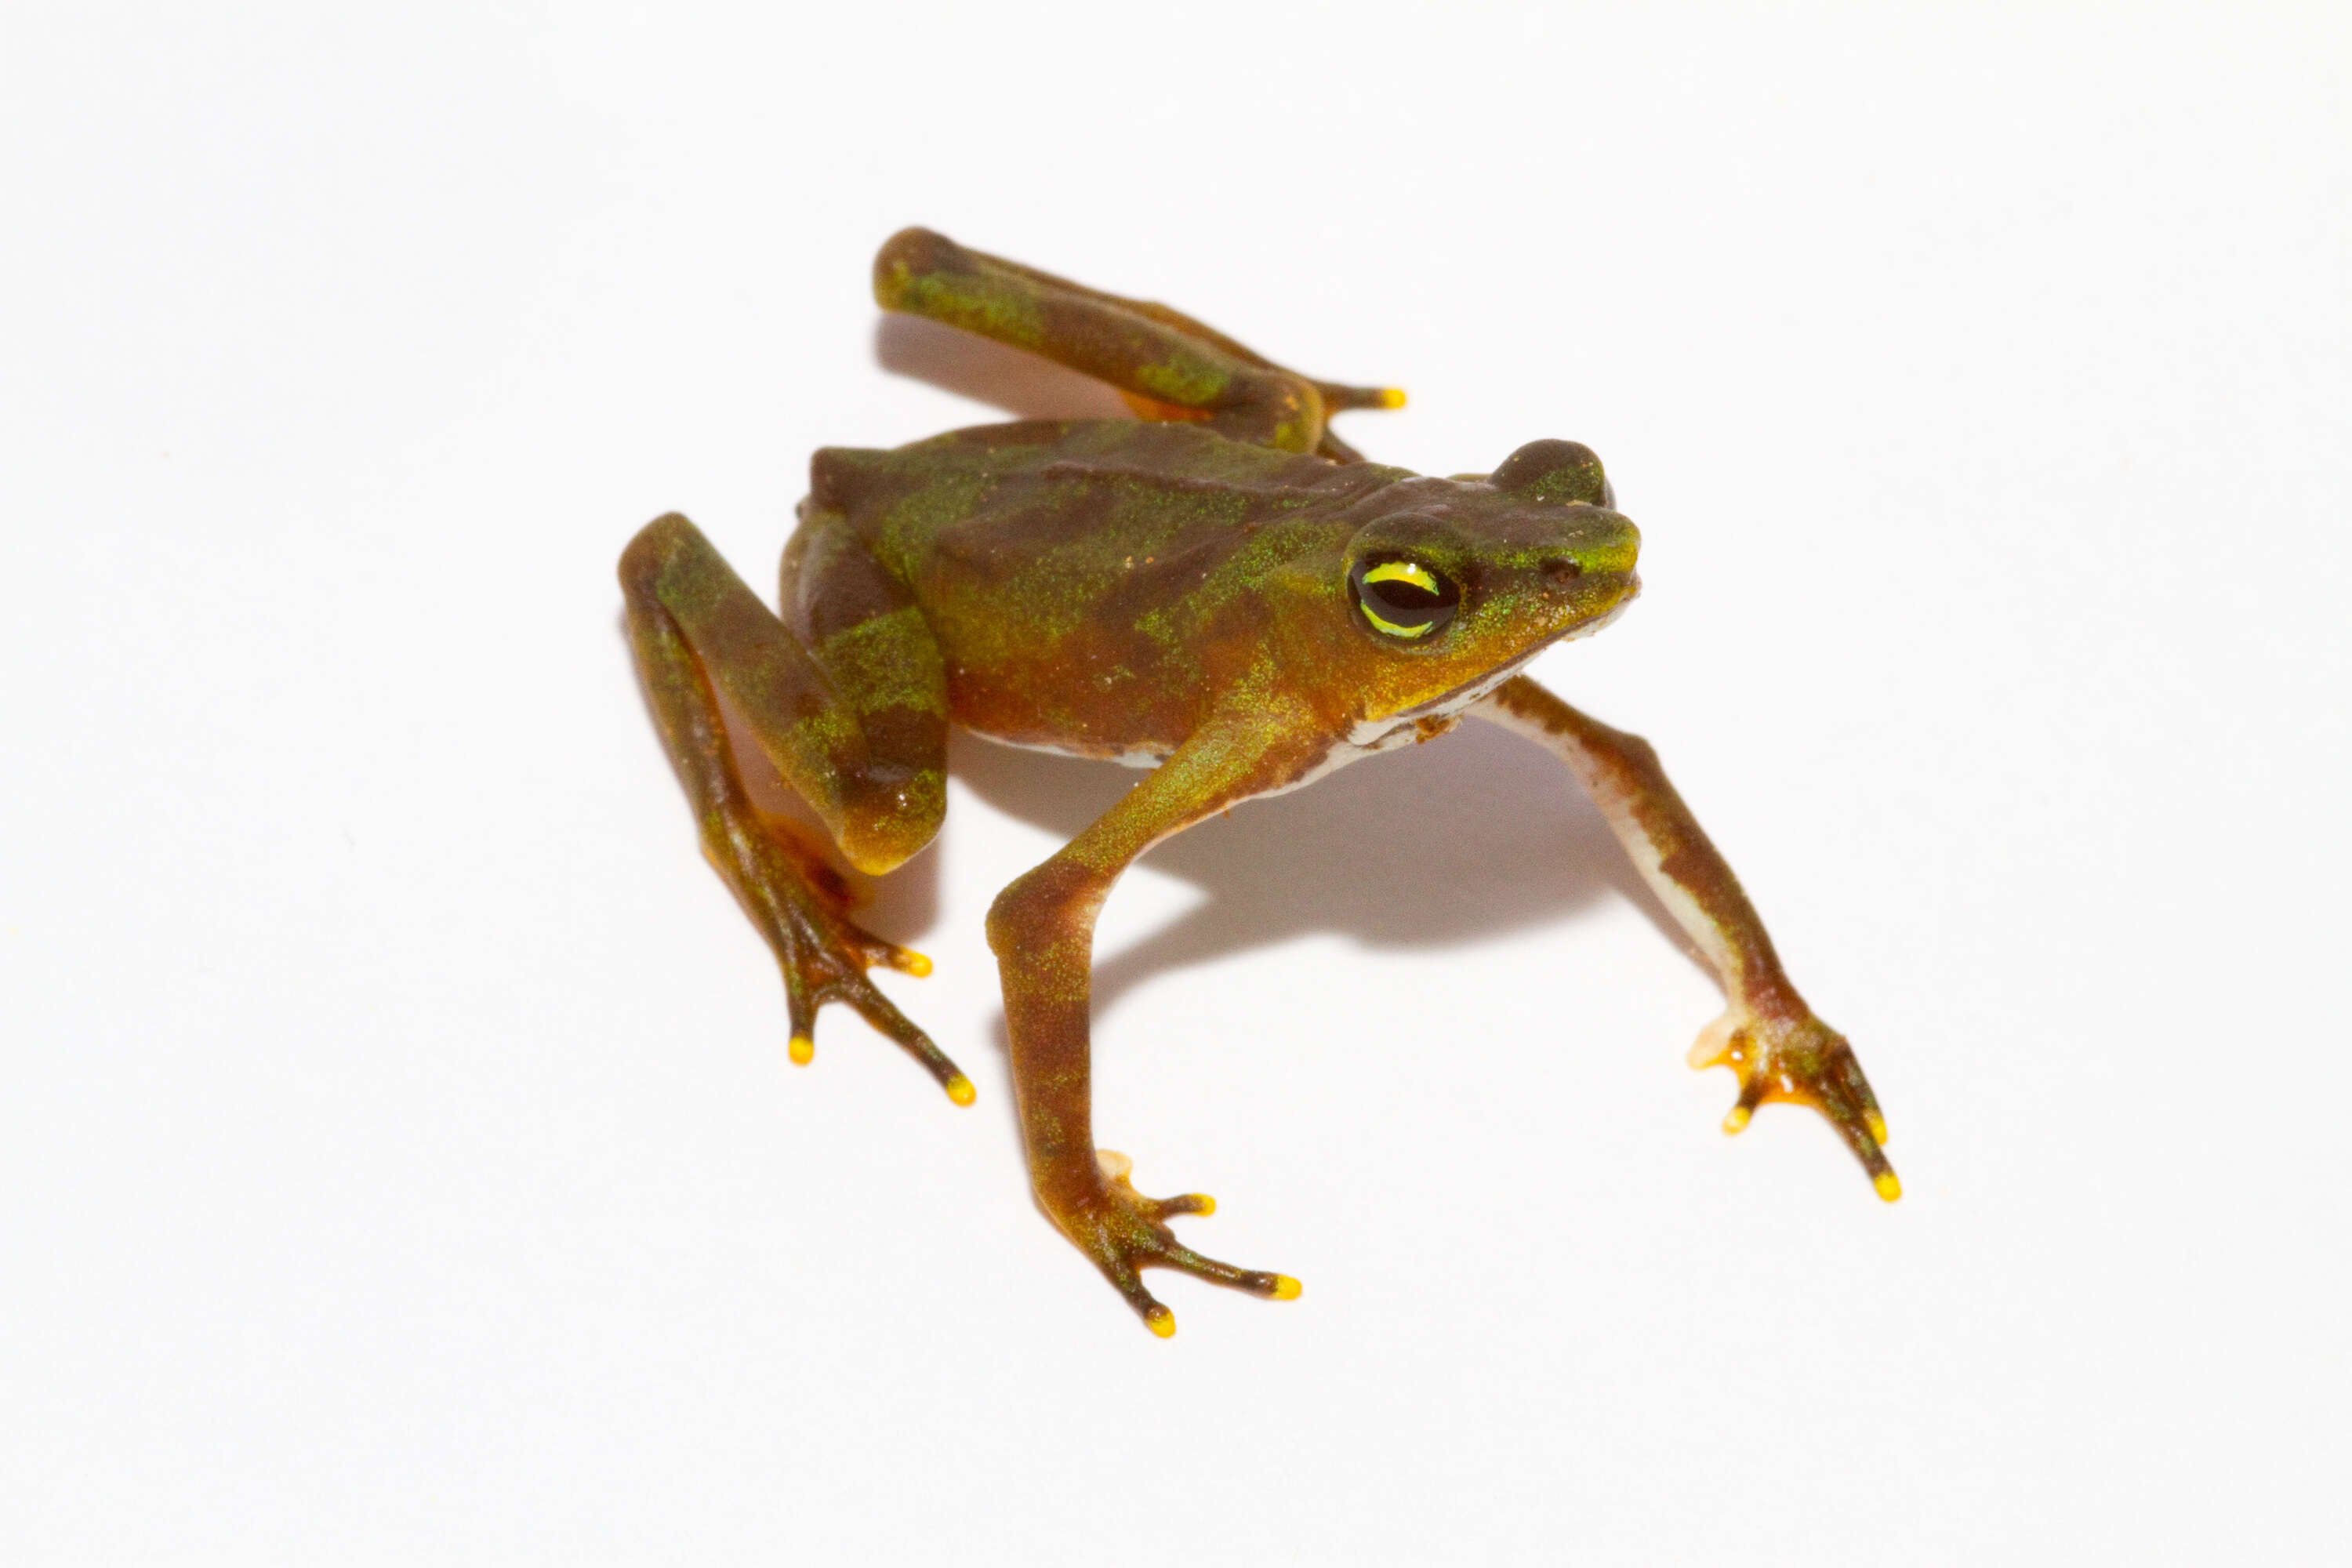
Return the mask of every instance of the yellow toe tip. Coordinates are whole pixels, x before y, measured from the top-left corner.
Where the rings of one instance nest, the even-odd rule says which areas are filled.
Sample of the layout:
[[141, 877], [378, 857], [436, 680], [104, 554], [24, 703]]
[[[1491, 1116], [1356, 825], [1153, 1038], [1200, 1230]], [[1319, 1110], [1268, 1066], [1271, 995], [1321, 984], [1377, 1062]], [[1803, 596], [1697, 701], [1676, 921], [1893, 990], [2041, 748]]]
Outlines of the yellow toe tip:
[[1743, 1131], [1751, 1119], [1751, 1111], [1747, 1107], [1735, 1107], [1724, 1119], [1722, 1126], [1726, 1135], [1735, 1135]]
[[1886, 1171], [1878, 1173], [1874, 1179], [1874, 1185], [1879, 1196], [1884, 1200], [1890, 1203], [1898, 1200], [1902, 1192], [1901, 1184], [1894, 1172]]
[[1889, 1139], [1887, 1126], [1882, 1115], [1874, 1112], [1865, 1115], [1865, 1124], [1874, 1141], [1883, 1146]]
[[1171, 1312], [1163, 1307], [1155, 1307], [1147, 1315], [1145, 1321], [1147, 1325], [1155, 1335], [1164, 1339], [1172, 1337], [1176, 1330], [1175, 1321]]
[[971, 1106], [976, 1100], [976, 1089], [968, 1079], [960, 1074], [948, 1080], [944, 1087], [948, 1097], [958, 1106]]
[[1287, 1276], [1276, 1275], [1271, 1295], [1273, 1300], [1296, 1300], [1301, 1295], [1303, 1288], [1299, 1280]]
[[932, 962], [925, 955], [909, 951], [903, 953], [898, 965], [902, 972], [917, 978], [926, 977], [933, 971]]
[[1384, 388], [1378, 391], [1377, 405], [1380, 408], [1391, 410], [1403, 407], [1407, 400], [1405, 391], [1396, 388]]
[[805, 1066], [813, 1062], [814, 1048], [813, 1038], [804, 1035], [795, 1035], [790, 1038], [788, 1052], [790, 1058], [795, 1065]]
[[1216, 1200], [1205, 1194], [1191, 1194], [1196, 1205], [1194, 1212], [1201, 1216], [1213, 1215], [1216, 1211]]

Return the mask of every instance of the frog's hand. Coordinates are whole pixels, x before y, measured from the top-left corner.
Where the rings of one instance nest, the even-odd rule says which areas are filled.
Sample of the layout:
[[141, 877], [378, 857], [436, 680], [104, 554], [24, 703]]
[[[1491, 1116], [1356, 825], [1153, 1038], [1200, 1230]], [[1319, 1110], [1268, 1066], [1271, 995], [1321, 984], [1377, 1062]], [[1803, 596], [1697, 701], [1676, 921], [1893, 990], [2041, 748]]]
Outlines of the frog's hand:
[[630, 636], [662, 736], [700, 822], [704, 849], [776, 953], [786, 984], [793, 1060], [813, 1058], [814, 1012], [826, 1001], [845, 1001], [920, 1062], [959, 1104], [974, 1099], [971, 1083], [866, 976], [877, 962], [920, 976], [929, 960], [870, 935], [847, 919], [842, 888], [818, 853], [753, 805], [735, 763], [719, 690], [789, 786], [815, 809], [853, 864], [877, 873], [900, 862], [935, 834], [943, 805], [944, 692], [938, 655], [919, 618], [889, 596], [890, 584], [863, 553], [843, 549], [837, 521], [819, 512], [795, 539], [786, 560], [788, 623], [773, 616], [685, 518], [673, 514], [646, 526], [621, 557]]
[[1094, 1147], [1090, 1113], [1090, 961], [1095, 917], [1122, 869], [1154, 844], [1230, 805], [1297, 780], [1321, 753], [1316, 720], [1293, 700], [1265, 694], [1230, 701], [1164, 763], [1062, 850], [1005, 888], [990, 911], [987, 935], [1000, 961], [1015, 1089], [1032, 1179], [1040, 1204], [1063, 1231], [1101, 1270], [1155, 1333], [1172, 1334], [1175, 1319], [1139, 1282], [1140, 1270], [1160, 1266], [1279, 1300], [1297, 1295], [1297, 1282], [1271, 1272], [1243, 1270], [1201, 1256], [1178, 1243], [1164, 1222], [1175, 1215], [1209, 1213], [1213, 1205], [1197, 1196], [1161, 1201], [1143, 1198], [1126, 1181], [1127, 1162]]
[[931, 318], [1042, 355], [1118, 387], [1143, 417], [1200, 419], [1227, 436], [1291, 452], [1315, 452], [1345, 462], [1358, 456], [1327, 430], [1326, 416], [1344, 409], [1401, 407], [1404, 395], [1394, 390], [1321, 383], [1286, 370], [1213, 329], [1165, 305], [1126, 299], [962, 247], [932, 231], [909, 227], [887, 241], [876, 258], [873, 288], [882, 307]]
[[1540, 743], [1563, 760], [1583, 783], [1649, 885], [1717, 973], [1729, 1003], [1726, 1014], [1705, 1032], [1689, 1056], [1693, 1067], [1731, 1066], [1740, 1079], [1740, 1095], [1724, 1125], [1727, 1132], [1741, 1131], [1759, 1103], [1784, 1100], [1810, 1105], [1831, 1121], [1861, 1162], [1882, 1198], [1895, 1199], [1901, 1187], [1883, 1152], [1887, 1130], [1874, 1096], [1848, 1042], [1812, 1015], [1784, 973], [1762, 922], [1732, 873], [1665, 776], [1647, 742], [1597, 722], [1525, 677], [1516, 677], [1498, 687], [1470, 711]]

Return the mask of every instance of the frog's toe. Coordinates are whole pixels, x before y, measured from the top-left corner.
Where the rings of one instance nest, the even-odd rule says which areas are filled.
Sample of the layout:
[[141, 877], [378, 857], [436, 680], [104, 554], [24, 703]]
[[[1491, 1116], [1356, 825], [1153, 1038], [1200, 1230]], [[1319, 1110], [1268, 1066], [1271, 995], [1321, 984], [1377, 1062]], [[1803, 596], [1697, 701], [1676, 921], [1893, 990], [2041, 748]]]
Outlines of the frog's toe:
[[1129, 1265], [1116, 1269], [1107, 1268], [1106, 1275], [1152, 1333], [1160, 1338], [1171, 1338], [1176, 1331], [1175, 1320], [1171, 1310], [1155, 1298], [1142, 1284], [1138, 1270]]
[[1381, 386], [1357, 386], [1321, 382], [1314, 384], [1324, 403], [1327, 413], [1362, 409], [1394, 410], [1403, 408], [1408, 401], [1405, 392], [1400, 388]]
[[1303, 1291], [1298, 1280], [1274, 1271], [1243, 1269], [1209, 1258], [1173, 1243], [1151, 1259], [1158, 1266], [1177, 1269], [1211, 1282], [1275, 1300], [1296, 1300]]
[[1174, 1334], [1176, 1326], [1172, 1311], [1150, 1293], [1141, 1281], [1139, 1269], [1123, 1257], [1106, 1259], [1098, 1257], [1097, 1260], [1105, 1276], [1148, 1328], [1158, 1337], [1168, 1338]]
[[1218, 1284], [1275, 1300], [1295, 1300], [1303, 1292], [1298, 1280], [1273, 1271], [1245, 1269], [1206, 1257], [1178, 1242], [1164, 1222], [1179, 1215], [1205, 1215], [1214, 1212], [1215, 1202], [1205, 1194], [1192, 1194], [1168, 1199], [1150, 1199], [1137, 1193], [1129, 1179], [1132, 1162], [1112, 1151], [1100, 1151], [1097, 1161], [1105, 1182], [1101, 1201], [1063, 1225], [1155, 1334], [1167, 1338], [1174, 1332], [1174, 1315], [1140, 1283], [1140, 1270], [1155, 1268], [1171, 1268]]
[[1152, 1332], [1162, 1338], [1173, 1336], [1176, 1325], [1172, 1312], [1141, 1284], [1140, 1269], [1152, 1267], [1176, 1269], [1214, 1283], [1278, 1300], [1297, 1300], [1302, 1293], [1301, 1284], [1293, 1278], [1271, 1271], [1242, 1269], [1206, 1257], [1171, 1241], [1140, 1255], [1122, 1255], [1113, 1260], [1100, 1260], [1103, 1272]]

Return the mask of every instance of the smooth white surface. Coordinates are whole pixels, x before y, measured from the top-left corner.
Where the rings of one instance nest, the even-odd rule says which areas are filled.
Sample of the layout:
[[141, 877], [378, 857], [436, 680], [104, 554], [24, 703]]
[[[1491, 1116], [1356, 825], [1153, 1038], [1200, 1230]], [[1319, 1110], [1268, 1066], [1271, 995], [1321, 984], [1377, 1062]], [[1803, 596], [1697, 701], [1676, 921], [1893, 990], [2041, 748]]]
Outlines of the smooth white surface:
[[[2352, 31], [2340, 6], [1696, 9], [929, 7], [851, 9], [13, 7], [0, 28], [4, 773], [0, 773], [0, 1557], [10, 1563], [1303, 1563], [2313, 1561], [2343, 1542], [2347, 602], [2352, 604]], [[842, 1013], [794, 1071], [773, 967], [696, 847], [629, 668], [611, 563], [635, 526], [679, 507], [764, 584], [816, 445], [886, 445], [1017, 411], [1094, 411], [1099, 391], [922, 330], [879, 331], [864, 280], [877, 242], [908, 221], [1104, 286], [1169, 300], [1303, 370], [1409, 387], [1412, 407], [1340, 426], [1375, 456], [1438, 472], [1485, 468], [1538, 435], [1593, 444], [1645, 534], [1643, 603], [1536, 673], [1650, 738], [1759, 900], [1801, 985], [1856, 1041], [1887, 1108], [1907, 1196], [1886, 1209], [1822, 1123], [1784, 1108], [1723, 1139], [1732, 1080], [1680, 1065], [1715, 993], [1638, 907], [1598, 817], [1538, 750], [1483, 727], [1250, 808], [1161, 849], [1113, 898], [1099, 940], [1098, 1125], [1149, 1191], [1216, 1194], [1189, 1239], [1307, 1282], [1282, 1306], [1159, 1275], [1181, 1331], [1154, 1342], [1026, 1199], [981, 918], [993, 892], [1132, 784], [1127, 772], [963, 744], [948, 830], [873, 916], [939, 962], [929, 982], [886, 981], [979, 1084], [968, 1112]]]

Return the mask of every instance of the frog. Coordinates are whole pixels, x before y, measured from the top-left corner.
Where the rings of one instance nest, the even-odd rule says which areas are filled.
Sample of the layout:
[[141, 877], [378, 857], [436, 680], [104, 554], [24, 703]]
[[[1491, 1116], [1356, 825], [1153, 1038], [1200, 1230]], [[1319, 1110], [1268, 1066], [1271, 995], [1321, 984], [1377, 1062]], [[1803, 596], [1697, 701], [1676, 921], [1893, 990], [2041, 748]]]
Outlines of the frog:
[[[790, 1060], [811, 1063], [819, 1008], [841, 1003], [917, 1062], [959, 1107], [977, 1100], [973, 1081], [872, 982], [877, 967], [921, 977], [930, 960], [864, 929], [829, 851], [868, 878], [890, 873], [931, 841], [943, 822], [949, 731], [1149, 769], [1114, 805], [993, 899], [984, 927], [1002, 984], [1013, 1096], [1034, 1200], [1159, 1337], [1174, 1333], [1175, 1317], [1141, 1279], [1160, 1268], [1277, 1300], [1302, 1294], [1295, 1277], [1212, 1259], [1179, 1240], [1171, 1221], [1214, 1212], [1206, 1194], [1145, 1197], [1127, 1156], [1097, 1146], [1092, 1122], [1090, 974], [1096, 918], [1123, 872], [1157, 844], [1240, 805], [1303, 787], [1341, 767], [1484, 721], [1531, 740], [1563, 763], [1720, 985], [1727, 1005], [1687, 1053], [1694, 1068], [1729, 1067], [1739, 1086], [1723, 1129], [1737, 1134], [1768, 1101], [1808, 1105], [1830, 1121], [1885, 1200], [1899, 1197], [1882, 1110], [1849, 1041], [1816, 1016], [1790, 981], [1750, 900], [1642, 739], [1584, 714], [1524, 673], [1538, 654], [1609, 626], [1638, 595], [1639, 533], [1591, 448], [1549, 437], [1520, 445], [1487, 473], [1432, 477], [1370, 461], [1331, 432], [1336, 414], [1401, 407], [1400, 390], [1324, 382], [1291, 371], [1170, 306], [1100, 291], [916, 228], [887, 239], [873, 262], [876, 303], [1038, 355], [1116, 388], [1136, 417], [1028, 419], [961, 429], [890, 449], [817, 449], [771, 609], [684, 515], [660, 516], [630, 540], [618, 563], [628, 637], [661, 741], [689, 799], [704, 852], [774, 953], [784, 982]], [[763, 761], [823, 831], [761, 806], [737, 753]]]

